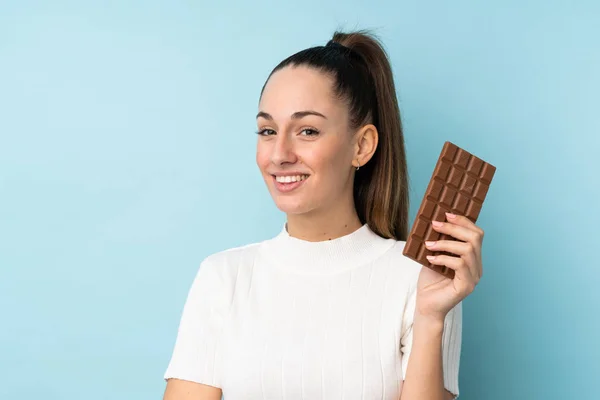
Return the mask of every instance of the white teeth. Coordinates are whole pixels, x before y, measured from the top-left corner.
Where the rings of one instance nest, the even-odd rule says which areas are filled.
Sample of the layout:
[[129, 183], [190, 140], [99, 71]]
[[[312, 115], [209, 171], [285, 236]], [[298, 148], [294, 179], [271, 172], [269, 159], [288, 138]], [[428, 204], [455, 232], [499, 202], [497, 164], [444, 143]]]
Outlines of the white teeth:
[[294, 182], [301, 181], [307, 178], [309, 176], [307, 175], [298, 175], [296, 176], [277, 176], [275, 177], [277, 182], [284, 183], [289, 183]]

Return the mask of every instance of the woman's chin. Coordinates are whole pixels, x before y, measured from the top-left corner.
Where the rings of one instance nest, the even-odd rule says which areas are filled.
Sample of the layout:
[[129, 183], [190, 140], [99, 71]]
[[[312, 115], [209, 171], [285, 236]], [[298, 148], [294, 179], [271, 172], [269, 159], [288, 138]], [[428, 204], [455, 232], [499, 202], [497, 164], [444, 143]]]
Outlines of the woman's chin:
[[286, 198], [288, 199], [275, 199], [275, 203], [278, 209], [286, 214], [293, 215], [303, 214], [308, 212], [312, 209], [304, 201], [294, 201], [294, 199]]

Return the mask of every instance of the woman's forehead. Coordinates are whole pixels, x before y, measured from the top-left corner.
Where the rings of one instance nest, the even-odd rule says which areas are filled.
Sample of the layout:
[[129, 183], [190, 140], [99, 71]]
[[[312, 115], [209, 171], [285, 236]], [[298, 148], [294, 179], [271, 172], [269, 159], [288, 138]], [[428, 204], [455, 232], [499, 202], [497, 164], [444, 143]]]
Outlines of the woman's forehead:
[[337, 117], [343, 104], [332, 94], [332, 78], [328, 75], [313, 68], [299, 66], [301, 67], [286, 67], [274, 73], [270, 78], [266, 85], [259, 105], [260, 111], [268, 113], [275, 118], [288, 118], [298, 111], [313, 110], [332, 118]]

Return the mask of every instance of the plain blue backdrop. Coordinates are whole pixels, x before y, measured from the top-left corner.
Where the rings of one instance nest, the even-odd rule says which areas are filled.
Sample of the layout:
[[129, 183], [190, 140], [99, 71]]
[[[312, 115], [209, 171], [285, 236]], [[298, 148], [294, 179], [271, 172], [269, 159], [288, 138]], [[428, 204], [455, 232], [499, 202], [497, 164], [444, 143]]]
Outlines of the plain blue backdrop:
[[303, 48], [326, 43], [335, 29], [372, 28], [383, 40], [393, 64], [405, 130], [410, 175], [413, 218], [444, 140], [454, 141], [499, 168], [478, 222], [486, 232], [484, 244], [484, 279], [466, 302], [460, 378], [461, 399], [598, 399], [600, 369], [600, 266], [598, 261], [600, 113], [600, 6], [594, 1], [388, 1], [216, 2], [140, 1], [66, 2], [0, 1], [0, 399], [154, 399], [162, 397], [164, 371], [170, 357], [183, 302], [201, 260], [212, 252], [268, 238], [279, 231], [284, 217], [274, 206], [254, 164], [257, 99], [267, 74], [283, 58]]

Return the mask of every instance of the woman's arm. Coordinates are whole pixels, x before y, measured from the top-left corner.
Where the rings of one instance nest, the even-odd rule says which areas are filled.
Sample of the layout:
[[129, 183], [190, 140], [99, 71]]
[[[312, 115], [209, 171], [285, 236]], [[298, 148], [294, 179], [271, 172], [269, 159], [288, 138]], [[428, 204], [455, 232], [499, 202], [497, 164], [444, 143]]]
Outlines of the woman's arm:
[[444, 388], [443, 373], [443, 363], [442, 342], [444, 326], [444, 321], [429, 321], [422, 319], [416, 319], [414, 324], [413, 341], [412, 350], [401, 394], [400, 400], [449, 400], [454, 399], [454, 395]]
[[188, 381], [176, 379], [168, 379], [164, 395], [163, 400], [221, 400], [222, 396], [222, 390], [218, 388], [211, 386]]
[[445, 320], [449, 312], [474, 291], [482, 276], [482, 261], [481, 250], [484, 234], [483, 230], [466, 217], [446, 213], [448, 222], [432, 221], [434, 231], [451, 236], [454, 240], [442, 240], [425, 243], [428, 249], [442, 254], [427, 257], [430, 263], [437, 265], [443, 265], [455, 271], [453, 279], [441, 275], [426, 267], [422, 268], [418, 279], [415, 311], [413, 323], [413, 336], [412, 351], [409, 358], [400, 400], [443, 400], [455, 398], [445, 389], [444, 374], [444, 347], [443, 343]]

